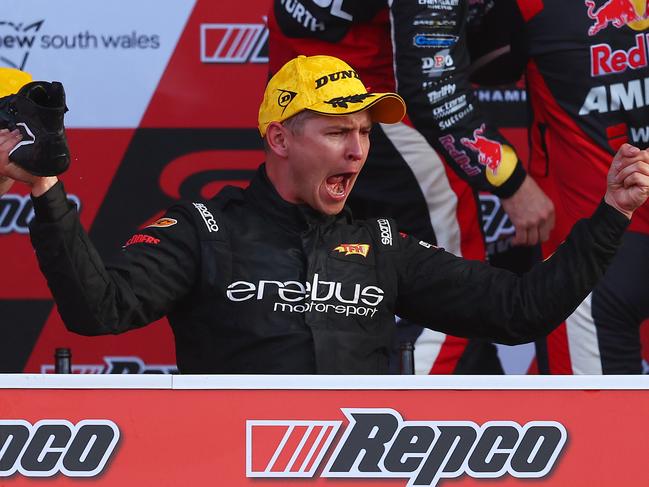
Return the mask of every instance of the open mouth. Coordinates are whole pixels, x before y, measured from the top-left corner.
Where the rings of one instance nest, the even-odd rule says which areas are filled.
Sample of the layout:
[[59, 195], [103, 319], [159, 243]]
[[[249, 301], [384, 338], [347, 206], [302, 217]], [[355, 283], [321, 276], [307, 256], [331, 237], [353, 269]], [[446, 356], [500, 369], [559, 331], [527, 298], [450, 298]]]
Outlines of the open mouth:
[[344, 198], [347, 194], [354, 173], [349, 173], [342, 173], [330, 176], [326, 180], [326, 187], [327, 191], [333, 198], [338, 199]]

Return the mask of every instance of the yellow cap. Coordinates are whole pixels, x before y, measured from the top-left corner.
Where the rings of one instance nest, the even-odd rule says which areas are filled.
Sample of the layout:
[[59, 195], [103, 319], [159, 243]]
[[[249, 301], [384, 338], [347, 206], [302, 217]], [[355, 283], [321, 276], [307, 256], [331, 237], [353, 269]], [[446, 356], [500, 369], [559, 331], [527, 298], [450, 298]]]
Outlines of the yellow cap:
[[33, 80], [30, 74], [17, 69], [0, 67], [0, 97], [4, 97], [18, 92], [21, 87]]
[[322, 55], [306, 57], [301, 55], [286, 63], [268, 82], [259, 111], [258, 126], [261, 136], [265, 135], [267, 127], [272, 121], [281, 122], [304, 110], [308, 110], [325, 115], [345, 115], [369, 109], [374, 122], [395, 123], [401, 120], [405, 114], [406, 109], [404, 100], [395, 93], [368, 93], [355, 71], [345, 62], [335, 57]]

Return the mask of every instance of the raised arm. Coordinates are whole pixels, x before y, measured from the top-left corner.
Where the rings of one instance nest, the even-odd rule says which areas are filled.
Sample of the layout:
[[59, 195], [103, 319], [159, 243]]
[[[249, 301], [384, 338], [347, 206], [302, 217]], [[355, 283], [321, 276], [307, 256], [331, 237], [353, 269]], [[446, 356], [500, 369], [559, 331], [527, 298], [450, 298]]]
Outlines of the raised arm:
[[30, 225], [30, 234], [42, 272], [45, 276], [64, 322], [69, 330], [86, 335], [117, 333], [145, 325], [167, 314], [189, 291], [194, 283], [200, 246], [190, 214], [180, 206], [166, 214], [179, 224], [171, 226], [153, 226], [142, 229], [126, 243], [120, 256], [112, 265], [106, 266], [81, 225], [75, 206], [68, 201], [62, 183], [55, 177], [38, 177], [24, 171], [8, 160], [8, 152], [21, 140], [18, 132], [0, 131], [0, 177], [4, 178], [0, 183], [7, 189], [15, 180], [31, 187], [35, 216]]
[[618, 152], [610, 169], [607, 190], [602, 202], [592, 217], [577, 222], [566, 240], [552, 256], [522, 276], [488, 266], [480, 262], [462, 260], [440, 249], [426, 248], [413, 239], [404, 239], [401, 261], [397, 267], [400, 274], [400, 290], [396, 313], [416, 321], [431, 324], [431, 328], [461, 336], [487, 338], [505, 343], [523, 343], [545, 335], [566, 318], [589, 293], [603, 274], [615, 254], [633, 211], [646, 201], [649, 190], [649, 151], [641, 151], [626, 144]]

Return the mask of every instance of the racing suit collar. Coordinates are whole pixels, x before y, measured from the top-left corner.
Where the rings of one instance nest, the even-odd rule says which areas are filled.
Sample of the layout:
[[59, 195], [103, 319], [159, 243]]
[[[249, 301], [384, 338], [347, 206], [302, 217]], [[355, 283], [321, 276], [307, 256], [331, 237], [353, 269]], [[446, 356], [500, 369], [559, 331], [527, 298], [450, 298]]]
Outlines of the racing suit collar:
[[342, 219], [351, 222], [351, 212], [347, 206], [338, 215], [326, 215], [319, 212], [307, 205], [299, 205], [288, 202], [281, 198], [267, 176], [265, 164], [262, 164], [257, 171], [246, 192], [247, 198], [262, 211], [286, 228], [302, 231], [314, 226], [328, 226]]

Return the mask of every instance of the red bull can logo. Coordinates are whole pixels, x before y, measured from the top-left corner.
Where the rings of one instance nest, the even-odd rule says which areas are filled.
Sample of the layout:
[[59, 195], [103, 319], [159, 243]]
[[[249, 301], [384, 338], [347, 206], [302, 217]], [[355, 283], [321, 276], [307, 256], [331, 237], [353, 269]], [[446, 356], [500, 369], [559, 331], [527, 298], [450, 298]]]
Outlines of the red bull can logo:
[[598, 8], [593, 0], [585, 0], [585, 4], [587, 8], [587, 14], [589, 18], [595, 21], [588, 30], [588, 35], [593, 36], [602, 30], [607, 28], [610, 24], [619, 29], [627, 25], [635, 30], [642, 30], [646, 29], [648, 21], [647, 16], [647, 0], [608, 0]]
[[464, 137], [459, 140], [466, 147], [478, 154], [478, 163], [487, 168], [486, 175], [488, 181], [495, 186], [500, 186], [506, 181], [515, 169], [518, 159], [514, 150], [508, 145], [490, 139], [484, 136], [485, 126], [483, 123], [480, 127], [474, 130], [472, 138]]
[[478, 154], [478, 159], [479, 163], [489, 168], [496, 175], [502, 160], [502, 148], [500, 143], [489, 139], [483, 136], [485, 128], [485, 124], [482, 124], [480, 128], [474, 130], [473, 137], [472, 139], [465, 137], [461, 138], [461, 143]]

